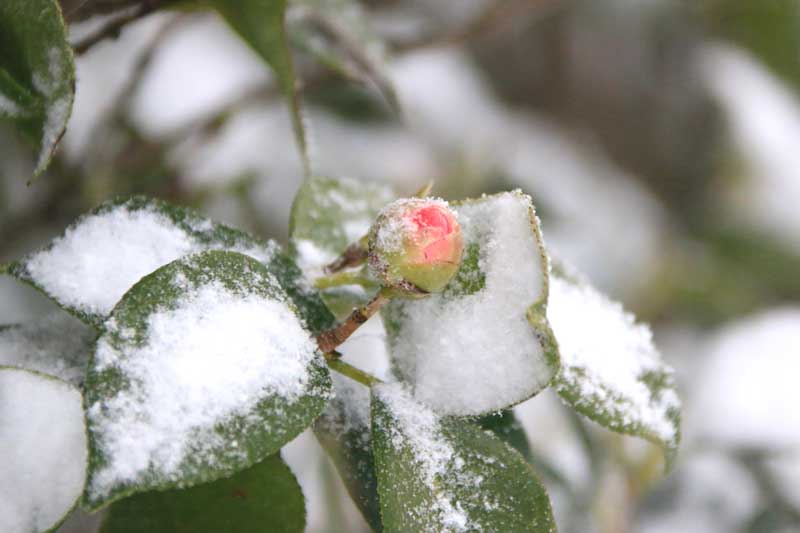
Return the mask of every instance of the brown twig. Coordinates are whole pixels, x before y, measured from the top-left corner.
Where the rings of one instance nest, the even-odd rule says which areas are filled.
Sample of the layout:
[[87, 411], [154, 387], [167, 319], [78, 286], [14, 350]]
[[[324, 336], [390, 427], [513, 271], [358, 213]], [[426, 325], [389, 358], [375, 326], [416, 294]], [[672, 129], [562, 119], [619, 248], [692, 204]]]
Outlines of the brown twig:
[[348, 339], [354, 332], [385, 305], [390, 299], [383, 292], [379, 292], [372, 300], [362, 307], [354, 309], [352, 313], [342, 322], [333, 328], [322, 332], [317, 338], [317, 342], [320, 350], [324, 353], [328, 353], [332, 352], [340, 345]]

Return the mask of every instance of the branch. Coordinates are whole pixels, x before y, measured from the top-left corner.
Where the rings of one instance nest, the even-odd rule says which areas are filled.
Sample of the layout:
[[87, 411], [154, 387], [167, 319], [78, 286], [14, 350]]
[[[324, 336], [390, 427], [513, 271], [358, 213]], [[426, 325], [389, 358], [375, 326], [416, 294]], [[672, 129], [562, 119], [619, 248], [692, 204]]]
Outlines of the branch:
[[73, 50], [76, 55], [81, 55], [98, 43], [108, 38], [117, 38], [120, 34], [122, 29], [130, 23], [145, 17], [154, 12], [171, 0], [144, 0], [138, 6], [128, 13], [119, 16], [110, 21], [94, 33], [82, 39], [73, 45]]
[[344, 342], [362, 325], [385, 305], [390, 299], [381, 291], [368, 303], [364, 306], [354, 309], [352, 313], [344, 321], [333, 328], [322, 332], [317, 338], [319, 349], [326, 354], [331, 353], [340, 345]]

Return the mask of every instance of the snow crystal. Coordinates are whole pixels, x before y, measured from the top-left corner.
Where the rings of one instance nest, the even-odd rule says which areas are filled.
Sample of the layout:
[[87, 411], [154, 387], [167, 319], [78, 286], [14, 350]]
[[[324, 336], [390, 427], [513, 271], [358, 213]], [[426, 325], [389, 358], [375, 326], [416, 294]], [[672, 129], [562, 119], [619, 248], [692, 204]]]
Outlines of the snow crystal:
[[[456, 495], [448, 493], [442, 483], [442, 478], [458, 475], [465, 462], [442, 434], [438, 415], [415, 400], [410, 393], [401, 383], [377, 385], [374, 390], [378, 398], [388, 409], [397, 424], [384, 429], [390, 431], [391, 445], [396, 450], [410, 448], [419, 468], [418, 473], [421, 479], [435, 497], [434, 509], [440, 516], [440, 520], [447, 532], [474, 531], [476, 524], [471, 524], [466, 512], [459, 503], [454, 501]], [[479, 482], [472, 488], [479, 492]], [[429, 509], [425, 509], [420, 512], [427, 513]]]
[[679, 400], [673, 390], [664, 390], [655, 398], [641, 377], [651, 372], [662, 373], [667, 371], [652, 341], [652, 333], [646, 325], [637, 323], [632, 315], [626, 312], [619, 303], [609, 300], [590, 286], [582, 283], [572, 283], [556, 275], [551, 275], [547, 315], [558, 343], [562, 362], [562, 381], [579, 386], [583, 397], [590, 398], [624, 419], [624, 424], [642, 424], [667, 442], [675, 438], [675, 428], [667, 412], [677, 408]]
[[134, 481], [148, 471], [163, 477], [178, 476], [180, 467], [188, 457], [212, 462], [213, 451], [231, 443], [221, 443], [215, 427], [232, 417], [253, 416], [256, 404], [268, 396], [277, 395], [289, 402], [297, 398], [309, 387], [309, 367], [315, 355], [316, 344], [297, 317], [286, 304], [254, 294], [236, 295], [217, 281], [186, 294], [174, 307], [148, 316], [145, 342], [140, 345], [117, 348], [109, 341], [113, 336], [127, 333], [111, 318], [106, 325], [111, 334], [99, 339], [94, 370], [99, 371], [112, 367], [126, 377], [131, 386], [112, 397], [89, 406], [88, 414], [103, 453], [109, 460], [92, 481], [91, 492], [96, 498], [106, 494], [117, 484]]
[[687, 422], [691, 430], [700, 438], [735, 447], [800, 448], [800, 390], [797, 386], [797, 377], [800, 372], [800, 306], [770, 310], [739, 320], [724, 328], [708, 341], [706, 349], [707, 359], [698, 374]]
[[0, 370], [0, 531], [7, 533], [24, 533], [47, 530], [55, 525], [72, 507], [83, 490], [87, 458], [87, 449], [81, 395], [77, 390], [62, 382], [17, 369]]
[[532, 230], [530, 216], [532, 206], [529, 198], [516, 193], [505, 193], [455, 207], [465, 240], [465, 251], [476, 242], [480, 247], [479, 269], [485, 276], [485, 287], [472, 294], [447, 294], [455, 283], [457, 289], [458, 277], [441, 295], [433, 295], [425, 299], [392, 304], [387, 314], [387, 325], [398, 321], [400, 328], [398, 335], [390, 335], [392, 354], [399, 373], [414, 384], [415, 397], [442, 413], [464, 415], [490, 412], [524, 400], [545, 386], [554, 373], [548, 365], [535, 330], [526, 317], [527, 309], [542, 298], [544, 289], [544, 269], [541, 249]]
[[83, 380], [91, 351], [91, 344], [95, 337], [93, 329], [67, 313], [59, 312], [50, 315], [39, 321], [29, 324], [0, 327], [0, 365], [12, 366], [41, 372], [61, 379], [79, 386]]
[[[109, 211], [90, 215], [83, 218], [74, 226], [67, 229], [64, 236], [56, 240], [50, 248], [34, 254], [26, 260], [25, 265], [33, 281], [62, 304], [86, 313], [104, 316], [108, 314], [126, 291], [141, 278], [167, 263], [191, 253], [222, 246], [216, 243], [207, 244], [177, 225], [165, 215], [152, 208], [133, 210], [123, 204]], [[271, 242], [266, 248], [244, 246], [228, 248], [251, 256], [262, 261], [269, 258], [273, 246]], [[201, 224], [190, 219], [189, 224]], [[198, 225], [198, 231], [207, 231]]]

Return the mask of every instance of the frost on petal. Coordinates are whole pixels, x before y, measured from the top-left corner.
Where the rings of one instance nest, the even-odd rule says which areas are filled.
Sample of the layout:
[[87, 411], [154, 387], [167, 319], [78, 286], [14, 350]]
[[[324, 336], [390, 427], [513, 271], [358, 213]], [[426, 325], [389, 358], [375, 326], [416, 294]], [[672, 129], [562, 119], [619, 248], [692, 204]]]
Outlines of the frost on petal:
[[664, 445], [668, 451], [668, 457], [677, 447], [679, 439], [680, 402], [675, 389], [672, 369], [665, 364], [653, 343], [652, 334], [648, 326], [640, 323], [618, 303], [608, 299], [586, 283], [553, 273], [551, 279], [547, 315], [558, 343], [562, 366], [557, 387], [560, 394], [580, 412], [610, 429], [644, 437]]
[[0, 367], [0, 531], [7, 533], [27, 533], [47, 530], [57, 525], [74, 506], [83, 489], [87, 462], [87, 446], [81, 396], [80, 392], [64, 382], [24, 370]]
[[461, 269], [442, 293], [429, 296], [422, 300], [392, 302], [384, 315], [395, 371], [413, 385], [415, 397], [443, 414], [469, 415], [482, 414], [509, 407], [534, 395], [549, 383], [557, 370], [557, 358], [542, 311], [547, 292], [547, 266], [530, 198], [520, 193], [504, 193], [453, 206], [462, 227], [465, 249]]

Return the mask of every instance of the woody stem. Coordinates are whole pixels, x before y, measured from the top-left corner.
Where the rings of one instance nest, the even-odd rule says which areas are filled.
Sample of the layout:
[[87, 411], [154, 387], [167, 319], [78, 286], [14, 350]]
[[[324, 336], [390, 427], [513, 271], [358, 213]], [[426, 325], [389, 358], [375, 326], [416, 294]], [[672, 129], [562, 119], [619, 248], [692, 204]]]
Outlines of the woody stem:
[[342, 322], [336, 326], [319, 334], [317, 338], [317, 342], [320, 350], [324, 353], [328, 353], [334, 350], [345, 341], [363, 324], [383, 307], [389, 300], [382, 290], [369, 302], [364, 306], [354, 309], [350, 315]]

